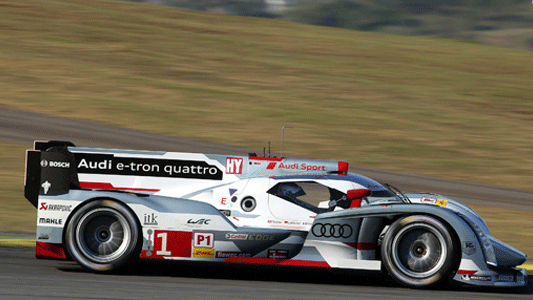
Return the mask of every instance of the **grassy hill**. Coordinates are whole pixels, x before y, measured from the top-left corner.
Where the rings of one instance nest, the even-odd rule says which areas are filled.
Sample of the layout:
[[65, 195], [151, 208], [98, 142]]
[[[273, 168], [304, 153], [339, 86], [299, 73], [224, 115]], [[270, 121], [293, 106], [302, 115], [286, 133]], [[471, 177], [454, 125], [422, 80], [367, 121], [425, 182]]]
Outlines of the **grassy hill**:
[[[180, 7], [191, 9], [245, 16], [254, 16], [293, 21], [306, 24], [410, 36], [430, 36], [469, 40], [485, 44], [533, 50], [533, 7], [529, 1], [519, 0], [500, 1], [496, 0], [301, 0], [279, 1], [247, 0], [226, 1], [214, 0], [161, 0], [157, 1], [145, 0], [128, 0], [133, 1]], [[283, 1], [285, 6], [279, 6]]]
[[[346, 160], [352, 164], [533, 190], [533, 53], [447, 39], [403, 37], [311, 26], [265, 19], [229, 16], [119, 1], [49, 0], [0, 0], [0, 105], [13, 108], [259, 149], [272, 142], [272, 151], [279, 155], [282, 126], [291, 125], [285, 132], [284, 154], [291, 156]], [[32, 146], [1, 143], [1, 187], [4, 196], [0, 201], [6, 212], [0, 223], [0, 230], [31, 231], [35, 228], [35, 209], [22, 198], [23, 149]], [[531, 212], [479, 210], [487, 218], [497, 237], [531, 254], [533, 247], [529, 239]]]
[[533, 53], [443, 39], [403, 37], [303, 25], [257, 18], [236, 17], [119, 1], [58, 0], [54, 1], [29, 0], [13, 1], [0, 0], [0, 105], [16, 108], [146, 130], [261, 149], [271, 140], [273, 149], [279, 151], [282, 125], [294, 126], [285, 132], [285, 154], [331, 159], [343, 159], [355, 164], [533, 190], [533, 125]]

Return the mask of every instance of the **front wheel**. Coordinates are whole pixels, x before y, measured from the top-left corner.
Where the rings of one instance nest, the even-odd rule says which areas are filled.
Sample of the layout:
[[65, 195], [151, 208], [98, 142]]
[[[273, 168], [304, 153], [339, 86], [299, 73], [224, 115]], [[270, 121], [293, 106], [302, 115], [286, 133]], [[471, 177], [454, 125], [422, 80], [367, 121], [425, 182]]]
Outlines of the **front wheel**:
[[432, 217], [415, 215], [403, 218], [394, 222], [386, 233], [383, 242], [381, 250], [383, 264], [385, 268], [397, 282], [410, 287], [420, 288], [433, 286], [444, 281], [448, 280], [458, 264], [458, 247], [452, 234], [448, 227], [440, 221]]
[[70, 255], [74, 259], [84, 267], [91, 270], [103, 272], [115, 270], [123, 267], [138, 257], [140, 252], [142, 238], [140, 235], [140, 226], [134, 214], [126, 207], [114, 201], [108, 200], [98, 200], [89, 203], [80, 208], [72, 217], [67, 226], [65, 237], [66, 248]]

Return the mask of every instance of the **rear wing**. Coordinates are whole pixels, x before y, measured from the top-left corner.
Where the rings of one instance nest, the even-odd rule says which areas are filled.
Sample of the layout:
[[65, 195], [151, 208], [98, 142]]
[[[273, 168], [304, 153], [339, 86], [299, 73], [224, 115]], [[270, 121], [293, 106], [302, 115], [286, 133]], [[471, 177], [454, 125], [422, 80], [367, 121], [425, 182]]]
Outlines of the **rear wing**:
[[80, 188], [79, 182], [74, 167], [76, 163], [73, 154], [68, 151], [68, 147], [75, 145], [71, 142], [59, 141], [35, 141], [33, 150], [26, 150], [26, 157], [25, 184], [24, 193], [27, 200], [37, 207], [38, 199], [38, 195], [58, 195], [67, 193], [72, 188]]
[[180, 197], [192, 192], [207, 189], [248, 178], [290, 175], [305, 175], [347, 174], [348, 163], [340, 161], [331, 161], [252, 156], [238, 156], [194, 153], [83, 148], [75, 147], [73, 143], [61, 141], [36, 141], [32, 150], [27, 150], [25, 185], [25, 197], [36, 207], [39, 195], [57, 195], [67, 193], [71, 189], [101, 189], [154, 194], [158, 193]]

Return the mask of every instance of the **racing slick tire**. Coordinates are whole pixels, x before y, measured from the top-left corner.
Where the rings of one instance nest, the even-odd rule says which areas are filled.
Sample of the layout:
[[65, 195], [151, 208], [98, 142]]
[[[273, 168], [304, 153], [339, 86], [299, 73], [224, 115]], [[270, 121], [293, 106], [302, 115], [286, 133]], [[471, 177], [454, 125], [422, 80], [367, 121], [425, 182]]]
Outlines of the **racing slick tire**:
[[83, 206], [74, 213], [66, 228], [65, 235], [65, 247], [72, 258], [84, 267], [90, 270], [100, 272], [108, 272], [115, 271], [124, 267], [139, 257], [142, 245], [141, 228], [137, 219], [133, 213], [123, 205], [111, 200], [103, 200], [93, 201]]
[[458, 266], [459, 258], [459, 251], [454, 234], [447, 225], [432, 217], [418, 215], [414, 215], [399, 219], [392, 224], [384, 237], [381, 249], [382, 261], [385, 268], [395, 281], [412, 288], [427, 288], [449, 280]]

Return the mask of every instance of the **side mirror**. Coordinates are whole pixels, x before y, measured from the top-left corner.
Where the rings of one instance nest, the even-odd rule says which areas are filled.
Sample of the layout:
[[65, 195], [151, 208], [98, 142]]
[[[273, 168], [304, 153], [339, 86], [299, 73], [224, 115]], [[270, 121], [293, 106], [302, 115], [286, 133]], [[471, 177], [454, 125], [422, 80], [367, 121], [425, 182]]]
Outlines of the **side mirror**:
[[362, 198], [366, 197], [371, 195], [372, 193], [370, 190], [366, 189], [355, 189], [353, 190], [348, 190], [346, 196], [348, 201], [352, 200], [351, 201], [350, 209], [351, 208], [361, 207]]

